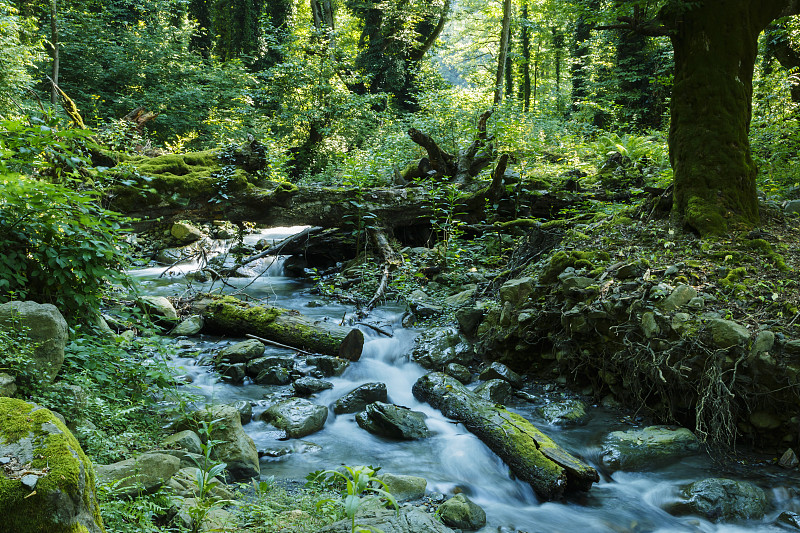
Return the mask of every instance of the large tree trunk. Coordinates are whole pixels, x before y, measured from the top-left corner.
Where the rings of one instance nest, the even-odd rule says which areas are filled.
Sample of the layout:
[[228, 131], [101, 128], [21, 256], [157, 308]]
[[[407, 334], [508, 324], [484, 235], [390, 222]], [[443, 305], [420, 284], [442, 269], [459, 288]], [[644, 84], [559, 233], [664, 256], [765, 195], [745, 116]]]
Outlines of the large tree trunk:
[[503, 9], [503, 14], [499, 54], [498, 59], [494, 97], [494, 104], [497, 105], [502, 100], [503, 94], [504, 73], [506, 68], [506, 61], [508, 52], [510, 35], [511, 9], [511, 0], [504, 0]]
[[419, 401], [424, 401], [441, 410], [444, 415], [461, 422], [507, 464], [516, 477], [530, 484], [540, 498], [551, 500], [560, 498], [566, 489], [587, 490], [600, 479], [595, 469], [571, 455], [525, 419], [471, 392], [455, 379], [442, 373], [435, 372], [420, 378], [413, 387], [413, 394]]
[[701, 1], [698, 6], [675, 15], [675, 30], [671, 37], [675, 56], [675, 78], [672, 97], [671, 122], [669, 138], [671, 163], [674, 171], [675, 189], [673, 212], [681, 223], [703, 235], [725, 233], [732, 224], [754, 225], [759, 221], [758, 204], [755, 181], [757, 169], [751, 155], [748, 137], [752, 106], [752, 81], [759, 34], [770, 21], [795, 9], [795, 2], [787, 0], [750, 1], [736, 0]]

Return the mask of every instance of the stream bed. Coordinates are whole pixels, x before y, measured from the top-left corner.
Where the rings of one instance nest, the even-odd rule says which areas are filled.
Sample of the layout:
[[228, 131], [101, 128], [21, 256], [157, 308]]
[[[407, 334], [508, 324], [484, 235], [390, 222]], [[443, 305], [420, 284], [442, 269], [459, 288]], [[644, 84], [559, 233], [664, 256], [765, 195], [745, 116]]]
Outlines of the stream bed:
[[[535, 413], [537, 405], [514, 398], [506, 407], [530, 420], [567, 450], [599, 470], [602, 479], [587, 493], [572, 494], [560, 502], [540, 502], [528, 484], [512, 479], [505, 464], [461, 425], [444, 418], [439, 411], [417, 401], [411, 393], [412, 384], [427, 371], [408, 359], [417, 331], [401, 327], [404, 307], [390, 304], [371, 312], [368, 322], [394, 335], [390, 338], [361, 325], [366, 340], [360, 361], [352, 363], [341, 377], [325, 378], [335, 386], [310, 398], [315, 403], [328, 406], [361, 383], [381, 382], [387, 385], [389, 402], [426, 413], [431, 437], [414, 441], [395, 441], [373, 435], [358, 427], [352, 414], [336, 416], [331, 410], [323, 430], [298, 440], [284, 440], [282, 432], [257, 419], [272, 397], [288, 388], [250, 384], [234, 386], [221, 381], [213, 366], [198, 364], [223, 347], [243, 339], [202, 336], [177, 340], [180, 355], [170, 362], [192, 380], [193, 391], [213, 403], [232, 403], [243, 399], [254, 404], [253, 421], [244, 426], [260, 453], [268, 452], [261, 460], [262, 477], [302, 479], [310, 472], [344, 464], [381, 466], [383, 472], [425, 477], [428, 492], [449, 496], [461, 491], [486, 510], [487, 524], [482, 532], [570, 533], [585, 532], [633, 533], [656, 532], [783, 532], [795, 530], [775, 522], [783, 511], [800, 513], [800, 486], [797, 475], [770, 464], [749, 467], [719, 460], [702, 453], [661, 468], [644, 472], [606, 472], [599, 463], [600, 443], [610, 431], [634, 428], [626, 414], [590, 404], [588, 424], [575, 427], [550, 426]], [[708, 477], [725, 477], [751, 481], [766, 491], [771, 509], [763, 520], [729, 524], [711, 522], [697, 516], [674, 517], [663, 508], [675, 501], [681, 486]], [[308, 282], [283, 276], [280, 257], [264, 260], [259, 277], [229, 279], [225, 294], [240, 289], [249, 296], [269, 304], [297, 310], [310, 317], [338, 322], [352, 320], [353, 308], [312, 295]], [[165, 267], [143, 268], [131, 273], [141, 281], [144, 293], [169, 297], [185, 294], [187, 290], [208, 290], [210, 283], [188, 282], [185, 275], [197, 265], [179, 265], [162, 277]], [[279, 240], [303, 228], [274, 228], [245, 238], [251, 243], [261, 238]], [[561, 393], [554, 386], [535, 391], [545, 401], [558, 399]], [[292, 351], [267, 346], [266, 355], [293, 355]]]

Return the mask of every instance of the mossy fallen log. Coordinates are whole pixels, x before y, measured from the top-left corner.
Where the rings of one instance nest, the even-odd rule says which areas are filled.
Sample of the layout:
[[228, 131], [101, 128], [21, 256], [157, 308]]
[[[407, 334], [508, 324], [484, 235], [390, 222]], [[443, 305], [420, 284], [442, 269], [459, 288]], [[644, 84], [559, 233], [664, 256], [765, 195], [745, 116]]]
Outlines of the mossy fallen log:
[[354, 362], [360, 358], [363, 347], [364, 338], [361, 330], [344, 327], [332, 323], [308, 318], [297, 311], [274, 307], [255, 306], [230, 296], [205, 296], [192, 303], [193, 312], [203, 315], [205, 323], [204, 329], [232, 335], [254, 334], [299, 349], [320, 354], [338, 356]]
[[441, 410], [444, 415], [460, 422], [483, 442], [508, 465], [516, 477], [530, 484], [539, 497], [549, 500], [560, 498], [566, 489], [587, 490], [600, 479], [595, 469], [568, 453], [524, 418], [474, 394], [455, 379], [442, 373], [434, 372], [421, 377], [413, 387], [413, 396]]

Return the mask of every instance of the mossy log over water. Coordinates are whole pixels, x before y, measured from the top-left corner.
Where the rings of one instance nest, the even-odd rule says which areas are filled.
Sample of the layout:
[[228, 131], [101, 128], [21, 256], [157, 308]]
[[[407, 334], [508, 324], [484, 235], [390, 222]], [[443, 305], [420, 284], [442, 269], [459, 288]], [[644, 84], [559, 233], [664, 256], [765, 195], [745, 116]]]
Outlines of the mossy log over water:
[[413, 387], [413, 394], [419, 401], [424, 401], [441, 410], [444, 415], [462, 423], [494, 452], [507, 463], [516, 477], [530, 484], [539, 497], [549, 500], [560, 498], [566, 489], [587, 490], [600, 479], [596, 470], [568, 453], [524, 418], [474, 394], [455, 379], [442, 373], [434, 372], [420, 378]]
[[254, 306], [230, 296], [219, 297], [207, 296], [193, 302], [193, 310], [204, 317], [206, 330], [214, 331], [231, 335], [255, 335], [306, 351], [341, 357], [354, 362], [360, 358], [363, 346], [363, 333], [359, 330], [340, 326], [334, 323], [310, 319], [297, 311], [274, 307]]

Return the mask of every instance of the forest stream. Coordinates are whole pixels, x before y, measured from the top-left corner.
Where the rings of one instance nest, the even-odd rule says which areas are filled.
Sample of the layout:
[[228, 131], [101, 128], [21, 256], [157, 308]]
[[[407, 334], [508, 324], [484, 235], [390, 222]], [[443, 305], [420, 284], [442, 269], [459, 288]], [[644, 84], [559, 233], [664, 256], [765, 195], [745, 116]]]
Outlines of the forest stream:
[[[404, 307], [390, 303], [373, 311], [365, 321], [393, 335], [388, 337], [360, 324], [352, 314], [353, 308], [309, 294], [309, 282], [283, 276], [280, 257], [265, 262], [264, 272], [256, 278], [228, 279], [224, 293], [243, 287], [244, 294], [277, 306], [297, 310], [312, 318], [349, 323], [362, 329], [366, 340], [361, 360], [352, 364], [341, 377], [328, 378], [335, 386], [312, 397], [312, 402], [329, 406], [347, 392], [364, 383], [381, 382], [387, 385], [389, 402], [426, 413], [431, 438], [398, 442], [373, 435], [357, 426], [354, 414], [336, 415], [330, 410], [324, 429], [305, 438], [285, 440], [283, 433], [257, 418], [273, 397], [284, 396], [289, 387], [257, 385], [246, 381], [244, 386], [225, 384], [211, 367], [200, 363], [236, 339], [205, 336], [176, 340], [179, 355], [170, 362], [192, 380], [193, 391], [212, 403], [232, 403], [243, 400], [254, 404], [254, 420], [244, 426], [260, 453], [262, 477], [302, 480], [308, 473], [344, 465], [372, 465], [390, 473], [425, 477], [430, 498], [462, 492], [486, 511], [487, 523], [482, 532], [695, 532], [786, 531], [775, 522], [782, 511], [800, 512], [797, 479], [790, 478], [785, 470], [771, 464], [748, 466], [702, 452], [667, 466], [644, 472], [605, 471], [599, 460], [600, 442], [610, 431], [629, 429], [639, 421], [633, 415], [591, 404], [587, 424], [565, 428], [548, 425], [536, 412], [535, 405], [513, 396], [506, 407], [531, 421], [567, 450], [598, 469], [601, 479], [587, 493], [569, 494], [564, 501], [542, 502], [527, 483], [511, 479], [508, 467], [475, 436], [427, 404], [418, 402], [410, 392], [415, 381], [427, 371], [408, 359], [415, 337], [421, 330], [401, 326]], [[774, 510], [762, 520], [733, 524], [715, 523], [693, 515], [677, 517], [664, 510], [675, 501], [682, 485], [711, 476], [751, 481], [765, 490]], [[197, 265], [176, 265], [164, 276], [164, 266], [133, 270], [147, 294], [171, 297], [185, 293], [188, 284], [185, 275]], [[270, 228], [244, 238], [280, 240], [303, 228]], [[544, 384], [528, 385], [543, 402], [556, 401], [560, 395], [556, 386]], [[292, 351], [268, 346], [265, 355], [292, 355]], [[192, 282], [192, 290], [208, 290], [210, 283]]]

